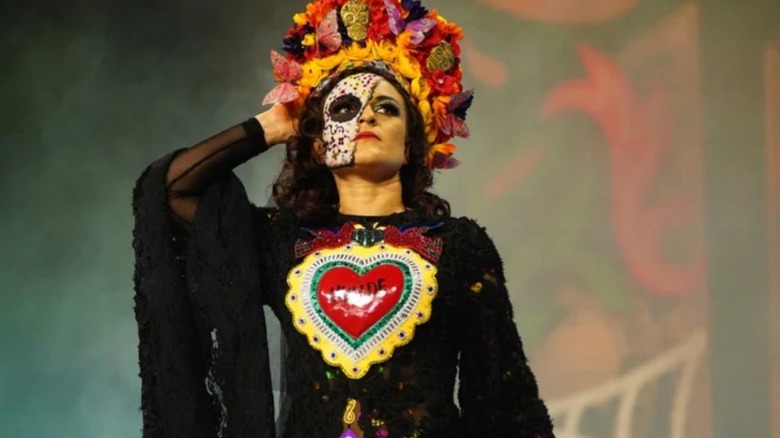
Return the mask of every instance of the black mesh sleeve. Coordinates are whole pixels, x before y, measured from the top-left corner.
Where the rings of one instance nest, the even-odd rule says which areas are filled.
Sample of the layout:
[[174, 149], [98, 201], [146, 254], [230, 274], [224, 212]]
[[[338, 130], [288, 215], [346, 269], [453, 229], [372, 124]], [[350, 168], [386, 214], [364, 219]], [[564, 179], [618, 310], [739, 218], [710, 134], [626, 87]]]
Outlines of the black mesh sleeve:
[[230, 172], [234, 168], [267, 149], [263, 128], [255, 118], [251, 118], [241, 124], [229, 128], [191, 147], [178, 152], [172, 160], [166, 176], [169, 203], [173, 212], [180, 218], [188, 222], [192, 221], [201, 195], [211, 183]]

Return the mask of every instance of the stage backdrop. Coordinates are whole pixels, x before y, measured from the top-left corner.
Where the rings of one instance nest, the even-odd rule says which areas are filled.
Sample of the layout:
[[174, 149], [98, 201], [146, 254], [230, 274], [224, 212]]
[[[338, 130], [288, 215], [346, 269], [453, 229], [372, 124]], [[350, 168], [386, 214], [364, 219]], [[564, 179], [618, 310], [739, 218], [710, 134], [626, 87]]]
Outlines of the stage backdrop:
[[[504, 259], [517, 326], [554, 419], [558, 438], [780, 437], [780, 392], [780, 3], [774, 0], [748, 2], [657, 0], [431, 0], [424, 3], [464, 27], [464, 84], [477, 92], [468, 117], [472, 138], [458, 143], [462, 167], [437, 174], [436, 190], [453, 204], [454, 214], [474, 217], [488, 229]], [[136, 329], [132, 306], [131, 189], [146, 164], [174, 149], [188, 146], [261, 111], [260, 99], [273, 85], [268, 50], [276, 48], [303, 1], [148, 1], [99, 3], [76, 0], [48, 5], [14, 2], [2, 6], [2, 112], [0, 310], [0, 436], [78, 438], [139, 437], [141, 428]], [[256, 204], [266, 204], [282, 157], [276, 149], [239, 168], [239, 173]], [[278, 323], [271, 317], [272, 336], [279, 336]]]

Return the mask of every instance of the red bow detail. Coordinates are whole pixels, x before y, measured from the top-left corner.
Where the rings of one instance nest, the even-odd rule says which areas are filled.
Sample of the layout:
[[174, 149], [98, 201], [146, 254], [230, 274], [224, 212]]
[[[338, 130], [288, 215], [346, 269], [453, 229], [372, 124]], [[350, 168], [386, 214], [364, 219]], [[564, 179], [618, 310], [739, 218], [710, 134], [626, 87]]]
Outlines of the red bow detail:
[[323, 248], [334, 248], [346, 245], [351, 241], [354, 223], [345, 223], [337, 233], [327, 230], [310, 230], [314, 237], [311, 239], [297, 239], [295, 246], [295, 257], [300, 258]]
[[385, 230], [385, 237], [384, 241], [391, 245], [413, 249], [424, 258], [434, 263], [437, 262], [442, 252], [443, 243], [441, 238], [430, 238], [423, 235], [427, 229], [423, 227], [417, 227], [402, 231], [389, 225]]
[[[415, 227], [404, 231], [392, 226], [386, 226], [384, 230], [384, 242], [392, 245], [411, 249], [430, 262], [436, 263], [442, 253], [443, 243], [442, 238], [432, 238], [422, 235], [428, 229], [424, 227]], [[324, 248], [337, 248], [348, 244], [352, 241], [352, 237], [355, 227], [353, 223], [345, 223], [337, 233], [327, 230], [314, 230], [310, 231], [314, 238], [309, 239], [298, 239], [295, 244], [295, 255], [297, 259]]]

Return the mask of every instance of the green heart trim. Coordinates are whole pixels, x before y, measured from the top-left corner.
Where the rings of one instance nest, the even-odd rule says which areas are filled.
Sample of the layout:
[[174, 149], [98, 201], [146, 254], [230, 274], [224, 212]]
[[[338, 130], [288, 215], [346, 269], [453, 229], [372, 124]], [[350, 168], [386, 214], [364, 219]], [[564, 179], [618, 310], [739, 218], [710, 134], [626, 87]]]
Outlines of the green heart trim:
[[[324, 264], [317, 269], [313, 276], [309, 294], [312, 305], [321, 319], [329, 328], [354, 349], [360, 348], [367, 340], [371, 338], [389, 322], [398, 312], [408, 300], [412, 289], [412, 276], [409, 267], [405, 264], [399, 261], [393, 260], [383, 260], [372, 264], [363, 268], [355, 264], [343, 261], [335, 261]], [[321, 278], [327, 270], [336, 267], [346, 267], [351, 269], [362, 276], [380, 265], [392, 265], [398, 268], [402, 271], [404, 282], [402, 294], [395, 306], [383, 317], [357, 339], [355, 340], [332, 321], [324, 312], [319, 303], [316, 290]]]

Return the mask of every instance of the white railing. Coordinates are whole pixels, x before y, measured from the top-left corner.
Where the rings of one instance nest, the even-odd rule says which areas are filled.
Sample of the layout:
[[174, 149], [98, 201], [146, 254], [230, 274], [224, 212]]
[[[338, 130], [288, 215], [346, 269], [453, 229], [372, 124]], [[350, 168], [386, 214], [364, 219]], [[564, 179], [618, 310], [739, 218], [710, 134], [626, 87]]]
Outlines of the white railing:
[[617, 400], [618, 407], [613, 426], [612, 438], [631, 438], [635, 406], [638, 397], [644, 387], [667, 374], [680, 372], [674, 390], [674, 397], [669, 413], [669, 438], [684, 438], [688, 408], [696, 372], [700, 366], [706, 347], [706, 333], [702, 330], [695, 333], [679, 344], [639, 367], [611, 381], [591, 389], [581, 391], [549, 402], [548, 407], [551, 415], [555, 420], [555, 432], [557, 438], [604, 438], [584, 436], [580, 430], [582, 417], [590, 408], [603, 406], [607, 403]]

